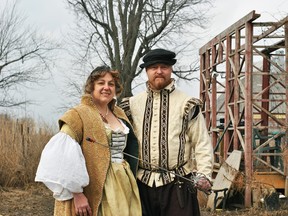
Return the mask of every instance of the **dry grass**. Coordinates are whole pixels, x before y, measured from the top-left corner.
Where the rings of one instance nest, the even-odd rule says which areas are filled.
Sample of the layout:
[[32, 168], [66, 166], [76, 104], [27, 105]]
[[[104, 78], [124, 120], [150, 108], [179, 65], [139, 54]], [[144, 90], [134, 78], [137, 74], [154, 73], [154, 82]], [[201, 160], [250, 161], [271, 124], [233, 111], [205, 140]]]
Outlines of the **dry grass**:
[[43, 184], [37, 183], [32, 183], [25, 186], [26, 187], [18, 188], [12, 187], [0, 188], [0, 216], [49, 216], [53, 215], [54, 201], [52, 194]]
[[[44, 124], [39, 127], [33, 120], [28, 118], [22, 119], [14, 119], [6, 115], [0, 115], [0, 201], [0, 216], [37, 215], [53, 215], [54, 200], [50, 191], [42, 184], [34, 183], [35, 174], [39, 161], [41, 153], [45, 145], [54, 134], [56, 130]], [[240, 209], [231, 211], [229, 210], [219, 210], [212, 212], [206, 211], [205, 206], [208, 198], [203, 194], [199, 193], [199, 200], [202, 211], [202, 216], [233, 215], [257, 215], [268, 216], [273, 215], [277, 216], [288, 215], [288, 199], [285, 205], [281, 206], [281, 210], [275, 211], [268, 211], [263, 208]], [[245, 179], [243, 173], [239, 172], [233, 183], [233, 189], [238, 192], [243, 190]], [[253, 182], [253, 189], [257, 188], [264, 189], [263, 185], [259, 185]], [[284, 158], [287, 160], [287, 156]]]
[[53, 134], [53, 130], [49, 126], [44, 124], [40, 128], [36, 125], [35, 121], [29, 118], [19, 119], [13, 119], [7, 115], [0, 115], [0, 126], [1, 124], [0, 133], [0, 186], [5, 187], [15, 187], [24, 186], [29, 183], [34, 181], [36, 171], [40, 157], [42, 151], [45, 145]]

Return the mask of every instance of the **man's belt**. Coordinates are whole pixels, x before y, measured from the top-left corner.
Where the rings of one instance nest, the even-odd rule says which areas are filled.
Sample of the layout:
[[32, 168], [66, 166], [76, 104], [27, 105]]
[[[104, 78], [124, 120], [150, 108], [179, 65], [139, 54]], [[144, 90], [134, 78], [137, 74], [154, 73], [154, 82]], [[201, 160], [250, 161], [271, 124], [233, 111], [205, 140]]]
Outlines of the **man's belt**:
[[144, 168], [139, 166], [139, 168], [144, 170], [146, 171], [160, 173], [166, 172], [170, 173], [174, 173], [173, 172], [180, 175], [182, 174], [182, 175], [184, 174], [183, 169], [184, 165], [185, 165], [188, 163], [186, 162], [181, 165], [171, 169], [165, 168], [163, 167], [162, 169], [162, 166], [160, 170], [159, 167], [161, 166], [157, 166], [157, 168], [147, 169], [149, 168]]

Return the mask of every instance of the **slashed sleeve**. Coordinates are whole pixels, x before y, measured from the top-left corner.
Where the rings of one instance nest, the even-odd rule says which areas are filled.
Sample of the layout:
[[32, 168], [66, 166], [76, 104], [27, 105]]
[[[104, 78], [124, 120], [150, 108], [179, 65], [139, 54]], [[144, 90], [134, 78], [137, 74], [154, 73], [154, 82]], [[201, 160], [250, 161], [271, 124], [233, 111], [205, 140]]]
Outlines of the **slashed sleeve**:
[[193, 146], [195, 159], [196, 160], [197, 172], [204, 174], [210, 179], [211, 179], [211, 175], [213, 166], [213, 149], [210, 136], [209, 136], [204, 117], [200, 110], [201, 105], [197, 104], [196, 104], [190, 109], [189, 116], [190, 119], [189, 124], [188, 131], [189, 137]]

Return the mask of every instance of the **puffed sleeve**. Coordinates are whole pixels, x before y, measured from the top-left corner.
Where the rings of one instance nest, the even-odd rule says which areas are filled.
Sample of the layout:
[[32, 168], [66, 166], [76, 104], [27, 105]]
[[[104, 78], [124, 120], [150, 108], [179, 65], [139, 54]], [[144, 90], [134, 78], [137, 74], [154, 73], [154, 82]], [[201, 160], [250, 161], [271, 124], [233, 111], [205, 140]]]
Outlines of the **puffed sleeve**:
[[58, 200], [67, 200], [73, 197], [72, 193], [78, 193], [83, 192], [83, 187], [87, 186], [89, 182], [89, 178], [85, 163], [85, 159], [82, 153], [80, 145], [75, 140], [65, 133], [60, 132], [53, 136], [50, 140], [46, 145], [42, 152], [40, 160], [36, 174], [35, 181], [39, 182], [43, 182], [53, 193], [53, 197]]

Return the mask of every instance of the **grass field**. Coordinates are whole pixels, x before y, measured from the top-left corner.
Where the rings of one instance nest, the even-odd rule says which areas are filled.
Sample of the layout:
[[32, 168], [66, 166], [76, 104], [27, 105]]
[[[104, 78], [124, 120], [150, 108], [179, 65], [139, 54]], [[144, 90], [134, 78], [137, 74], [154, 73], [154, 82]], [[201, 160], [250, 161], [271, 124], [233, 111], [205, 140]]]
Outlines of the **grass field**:
[[44, 125], [38, 126], [33, 120], [28, 118], [20, 119], [14, 119], [6, 115], [0, 115], [0, 187], [15, 187], [24, 186], [29, 183], [34, 181], [36, 171], [41, 153], [45, 145], [53, 134], [53, 130], [48, 125]]
[[[55, 133], [56, 129], [44, 124], [39, 126], [33, 120], [28, 118], [24, 119], [14, 119], [6, 115], [0, 115], [0, 216], [53, 216], [54, 201], [52, 194], [43, 184], [34, 182], [35, 175], [41, 153], [45, 145]], [[202, 216], [213, 216], [222, 215], [226, 216], [231, 215], [243, 215], [280, 216], [288, 215], [288, 200], [286, 205], [282, 205], [281, 210], [275, 211], [267, 211], [262, 208], [241, 209], [237, 210], [217, 210], [213, 212], [206, 211], [203, 202], [205, 202], [205, 198], [199, 196], [199, 200], [202, 205]]]

